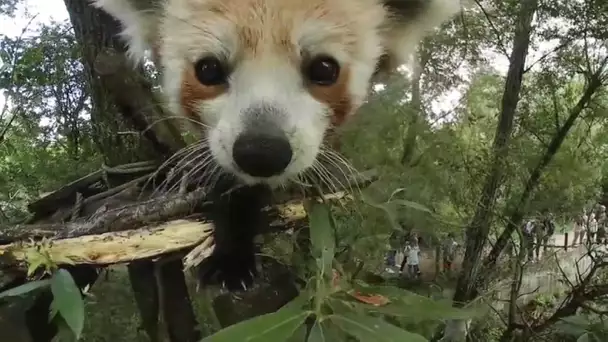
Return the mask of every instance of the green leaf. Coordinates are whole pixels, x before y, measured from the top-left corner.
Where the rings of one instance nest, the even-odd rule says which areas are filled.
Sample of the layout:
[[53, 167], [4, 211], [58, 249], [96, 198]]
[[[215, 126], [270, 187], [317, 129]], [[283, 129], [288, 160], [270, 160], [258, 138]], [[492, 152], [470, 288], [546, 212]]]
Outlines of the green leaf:
[[327, 298], [326, 303], [334, 314], [342, 314], [356, 312], [364, 312], [357, 305], [357, 303], [353, 301], [349, 301], [343, 300], [334, 296]]
[[44, 259], [40, 258], [34, 260], [30, 260], [27, 271], [27, 277], [31, 277], [35, 272], [38, 268], [44, 264]]
[[387, 218], [393, 229], [398, 230], [402, 229], [397, 219], [397, 212], [394, 207], [388, 203], [380, 203], [363, 194], [362, 194], [361, 198], [364, 203], [378, 209], [382, 210], [385, 214]]
[[59, 316], [57, 320], [53, 323], [55, 323], [57, 327], [56, 341], [66, 342], [71, 341], [77, 341], [73, 332], [69, 326], [67, 324], [63, 318], [63, 317]]
[[54, 273], [51, 279], [51, 288], [54, 298], [52, 305], [53, 309], [59, 313], [65, 321], [76, 337], [76, 339], [80, 338], [84, 323], [84, 301], [80, 291], [70, 273], [63, 269], [61, 269]]
[[307, 342], [328, 342], [322, 327], [319, 322], [316, 322], [312, 328], [308, 337], [308, 338]]
[[331, 214], [328, 207], [326, 205], [318, 203], [312, 203], [309, 213], [309, 220], [310, 230], [313, 252], [315, 256], [325, 271], [331, 271], [331, 267], [335, 251], [335, 242], [333, 224]]
[[307, 342], [327, 342], [344, 341], [345, 337], [340, 331], [339, 327], [332, 324], [326, 320], [321, 322], [317, 321], [314, 325], [309, 334]]
[[410, 201], [397, 199], [399, 200], [393, 200], [389, 203], [392, 203], [405, 207], [424, 212], [431, 214], [433, 214], [433, 211], [427, 207], [418, 203]]
[[577, 315], [567, 317], [563, 318], [556, 324], [556, 328], [561, 334], [577, 337], [587, 333], [590, 323], [590, 321], [588, 317]]
[[347, 336], [341, 331], [339, 327], [327, 320], [319, 322], [318, 320], [314, 325], [312, 329], [308, 338], [307, 342], [325, 342], [346, 341]]
[[453, 307], [451, 300], [437, 300], [408, 291], [397, 287], [385, 286], [355, 286], [356, 290], [364, 294], [374, 294], [386, 296], [391, 301], [388, 305], [376, 306], [367, 305], [356, 302], [356, 306], [363, 307], [370, 312], [375, 312], [391, 316], [405, 318], [412, 322], [431, 321], [453, 319], [469, 319], [483, 315], [486, 311], [473, 307], [459, 308]]
[[288, 338], [287, 342], [305, 342], [308, 328], [306, 324], [301, 324], [295, 331], [290, 338]]
[[37, 290], [41, 288], [46, 287], [50, 285], [50, 279], [46, 279], [44, 280], [39, 280], [26, 283], [16, 287], [10, 289], [0, 293], [0, 298], [21, 296]]
[[317, 266], [316, 303], [315, 308], [319, 311], [322, 303], [328, 291], [328, 287], [329, 281], [333, 275], [332, 266], [335, 253], [335, 247], [334, 228], [330, 210], [326, 205], [314, 202], [312, 202], [309, 212], [309, 218], [310, 230], [313, 253], [316, 260]]
[[579, 337], [578, 338], [576, 341], [577, 342], [590, 342], [590, 338], [588, 333], [585, 333], [583, 334]]
[[28, 266], [27, 275], [28, 277], [32, 276], [37, 269], [43, 266], [47, 269], [50, 263], [50, 259], [49, 259], [47, 254], [34, 249], [29, 249], [26, 254], [26, 258], [29, 264]]
[[583, 316], [577, 315], [572, 315], [574, 316], [570, 316], [562, 318], [561, 321], [562, 321], [567, 324], [572, 325], [584, 327], [588, 326], [590, 322], [588, 318]]
[[310, 309], [306, 307], [310, 302], [314, 294], [308, 287], [302, 290], [301, 290], [299, 295], [295, 298], [283, 306], [278, 312], [284, 312], [288, 311], [301, 312]]
[[427, 339], [420, 335], [406, 331], [398, 327], [388, 323], [381, 319], [375, 317], [352, 314], [347, 314], [343, 315], [333, 315], [328, 318], [345, 332], [356, 338], [361, 342], [427, 342]]
[[269, 341], [276, 342], [284, 342], [290, 339], [311, 313], [310, 311], [302, 311], [298, 312], [291, 310], [281, 310], [275, 313], [260, 316], [226, 328], [211, 336], [207, 337], [200, 342], [233, 342], [237, 341], [241, 342], [265, 342]]

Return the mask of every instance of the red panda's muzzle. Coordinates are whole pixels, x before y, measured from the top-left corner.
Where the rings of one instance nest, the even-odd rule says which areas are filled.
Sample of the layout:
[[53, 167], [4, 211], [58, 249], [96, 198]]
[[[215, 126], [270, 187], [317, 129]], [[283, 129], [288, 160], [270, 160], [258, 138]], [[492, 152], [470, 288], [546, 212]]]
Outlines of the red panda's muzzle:
[[245, 131], [238, 136], [234, 143], [232, 153], [235, 164], [241, 171], [253, 177], [266, 178], [279, 175], [283, 173], [291, 161], [293, 154], [291, 146], [286, 136], [280, 132], [274, 133], [255, 131]]

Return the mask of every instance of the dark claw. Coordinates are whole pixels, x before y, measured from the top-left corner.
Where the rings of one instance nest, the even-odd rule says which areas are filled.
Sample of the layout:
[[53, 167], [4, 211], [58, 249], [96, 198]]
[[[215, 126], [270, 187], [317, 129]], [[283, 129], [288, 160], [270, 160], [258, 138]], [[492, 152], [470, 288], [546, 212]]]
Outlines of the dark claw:
[[246, 290], [251, 287], [257, 274], [254, 241], [256, 233], [268, 226], [268, 214], [262, 209], [270, 203], [270, 190], [267, 186], [261, 185], [240, 187], [226, 195], [227, 189], [232, 188], [235, 182], [229, 178], [217, 183], [210, 195], [212, 206], [209, 217], [215, 225], [214, 235], [215, 241], [215, 249], [211, 256], [204, 261], [198, 268], [199, 274], [203, 286], [215, 284], [224, 284], [230, 292]]
[[248, 253], [240, 252], [227, 254], [223, 253], [218, 253], [211, 256], [203, 262], [199, 269], [199, 276], [203, 283], [202, 286], [206, 286], [216, 284], [220, 284], [231, 292], [245, 290], [253, 286], [254, 279], [257, 272], [255, 262], [255, 257], [253, 253]]

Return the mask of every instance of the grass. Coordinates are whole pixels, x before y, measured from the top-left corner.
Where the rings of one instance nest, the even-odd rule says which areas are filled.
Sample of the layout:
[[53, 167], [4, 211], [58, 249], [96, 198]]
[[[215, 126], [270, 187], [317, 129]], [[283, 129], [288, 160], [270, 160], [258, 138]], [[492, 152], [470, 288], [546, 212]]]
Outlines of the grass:
[[[114, 267], [109, 269], [107, 278], [103, 273], [91, 290], [92, 298], [88, 299], [86, 303], [85, 326], [81, 342], [149, 342], [148, 338], [144, 331], [139, 329], [141, 322], [129, 281], [126, 267]], [[218, 330], [216, 325], [209, 300], [203, 294], [191, 292], [191, 296], [200, 327], [204, 337]]]

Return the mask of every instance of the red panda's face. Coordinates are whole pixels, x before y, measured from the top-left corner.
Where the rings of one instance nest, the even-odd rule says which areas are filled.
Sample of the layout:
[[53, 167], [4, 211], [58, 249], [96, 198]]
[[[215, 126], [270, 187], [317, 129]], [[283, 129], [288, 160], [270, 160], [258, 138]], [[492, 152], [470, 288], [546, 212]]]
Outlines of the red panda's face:
[[385, 8], [372, 1], [328, 0], [172, 0], [167, 5], [161, 27], [162, 35], [159, 54], [165, 77], [165, 90], [181, 113], [208, 126], [201, 131], [203, 138], [207, 138], [214, 157], [221, 166], [248, 182], [281, 181], [298, 175], [313, 164], [328, 128], [342, 123], [363, 101], [378, 59], [382, 53], [379, 29], [385, 16]]
[[[163, 75], [163, 91], [174, 111], [199, 124], [189, 125], [190, 129], [208, 141], [214, 159], [225, 169], [248, 183], [280, 183], [296, 177], [314, 164], [328, 129], [343, 123], [363, 102], [379, 60], [383, 54], [399, 58], [408, 54], [429, 24], [421, 21], [422, 6], [439, 3], [454, 7], [443, 12], [452, 14], [459, 0], [158, 0], [154, 11], [128, 13], [124, 0], [119, 7], [116, 0], [95, 0], [96, 4], [121, 20], [134, 55], [147, 44], [154, 48], [156, 61]], [[388, 11], [387, 2], [414, 4], [404, 8], [411, 22], [400, 23]], [[442, 13], [442, 20], [434, 19], [433, 26], [446, 18]], [[140, 23], [129, 26], [128, 21]], [[138, 41], [137, 36], [148, 37]], [[400, 45], [395, 52], [393, 45]]]

